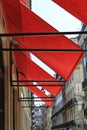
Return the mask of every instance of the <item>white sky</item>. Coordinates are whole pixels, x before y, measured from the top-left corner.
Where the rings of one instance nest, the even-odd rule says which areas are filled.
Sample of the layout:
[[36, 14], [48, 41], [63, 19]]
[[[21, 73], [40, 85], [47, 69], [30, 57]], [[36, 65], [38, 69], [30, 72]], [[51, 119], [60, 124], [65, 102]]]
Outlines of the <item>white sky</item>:
[[38, 66], [39, 64], [39, 68], [40, 67], [47, 72], [49, 72], [50, 75], [54, 77], [55, 71], [54, 71], [50, 68], [44, 63], [40, 60], [34, 55], [31, 53], [30, 54], [31, 58], [32, 56], [31, 60], [34, 61]]
[[32, 0], [32, 10], [38, 15], [51, 25], [55, 28], [60, 31], [79, 31], [81, 28], [81, 22], [78, 20], [73, 16], [63, 9], [53, 2], [54, 1], [48, 0]]

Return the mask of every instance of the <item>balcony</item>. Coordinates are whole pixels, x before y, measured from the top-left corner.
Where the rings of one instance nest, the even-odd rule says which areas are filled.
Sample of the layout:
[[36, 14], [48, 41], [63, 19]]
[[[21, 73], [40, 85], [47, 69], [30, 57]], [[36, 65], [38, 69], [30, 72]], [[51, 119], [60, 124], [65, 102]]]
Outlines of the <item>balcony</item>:
[[52, 129], [62, 128], [72, 126], [76, 126], [76, 124], [74, 120], [73, 120], [69, 122], [68, 122], [58, 125], [52, 127]]
[[65, 110], [69, 108], [71, 108], [69, 107], [73, 105], [78, 101], [74, 98], [72, 99], [67, 103], [66, 103], [64, 107], [63, 107], [53, 115], [52, 115], [51, 119], [52, 119], [59, 114]]
[[83, 90], [87, 89], [87, 79], [86, 79], [82, 82], [82, 86]]

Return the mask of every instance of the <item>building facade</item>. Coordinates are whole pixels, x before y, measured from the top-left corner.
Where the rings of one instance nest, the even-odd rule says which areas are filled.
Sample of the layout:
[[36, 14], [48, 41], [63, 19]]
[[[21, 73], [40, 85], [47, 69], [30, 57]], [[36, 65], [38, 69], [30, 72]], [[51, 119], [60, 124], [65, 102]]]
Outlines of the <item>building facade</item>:
[[[3, 130], [22, 130], [26, 129], [27, 130], [31, 130], [31, 115], [30, 117], [31, 112], [31, 108], [27, 108], [26, 106], [31, 105], [29, 102], [27, 103], [23, 101], [19, 101], [19, 92], [18, 88], [17, 83], [12, 84], [11, 82], [11, 78], [12, 76], [12, 80], [17, 80], [17, 75], [15, 66], [14, 57], [13, 53], [12, 53], [9, 51], [3, 51], [3, 48], [8, 49], [6, 48], [10, 48], [11, 43], [12, 39], [11, 37], [0, 37], [0, 129]], [[4, 33], [8, 33], [7, 30], [7, 28], [4, 16], [2, 6], [0, 1], [0, 34]], [[22, 88], [20, 88], [20, 93], [25, 93], [26, 97], [27, 95], [27, 94], [26, 90], [22, 90]], [[30, 95], [31, 97], [31, 92]], [[12, 58], [11, 56], [12, 54]], [[12, 69], [10, 68], [12, 67]], [[11, 65], [12, 63], [12, 66]]]
[[[84, 94], [85, 94], [83, 98], [84, 99], [84, 103], [83, 108], [84, 106], [84, 129], [87, 129], [87, 34], [83, 35], [83, 34], [79, 36], [79, 44], [84, 48], [82, 49], [86, 50], [85, 57], [84, 55], [83, 62], [83, 66], [84, 76], [83, 77], [84, 79], [82, 83]], [[87, 31], [87, 26], [83, 24], [82, 29], [82, 31]]]
[[[84, 98], [83, 100], [84, 95], [84, 91], [82, 90], [83, 74], [83, 66], [81, 61], [80, 64], [79, 64], [69, 80], [69, 81], [65, 83], [65, 86], [61, 93], [60, 93], [56, 99], [56, 101], [53, 107], [52, 114], [52, 118], [51, 116], [52, 122], [52, 129], [65, 130], [69, 130], [67, 129], [74, 130], [83, 130], [84, 126], [84, 112], [83, 108]], [[74, 42], [78, 39], [72, 39]]]

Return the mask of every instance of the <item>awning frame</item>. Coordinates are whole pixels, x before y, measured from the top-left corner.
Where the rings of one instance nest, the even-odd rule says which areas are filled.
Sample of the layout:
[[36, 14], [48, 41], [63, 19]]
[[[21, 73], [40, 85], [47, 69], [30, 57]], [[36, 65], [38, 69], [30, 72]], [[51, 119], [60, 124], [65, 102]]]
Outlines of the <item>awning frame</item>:
[[[48, 97], [32, 97], [34, 98], [31, 97], [25, 97], [21, 98], [19, 92], [20, 94], [20, 89], [19, 89], [21, 86], [20, 87], [19, 82], [17, 82], [17, 87], [18, 85], [17, 89], [18, 88], [18, 101], [26, 102], [24, 101], [29, 102], [30, 101], [31, 102], [33, 100], [33, 101], [38, 102], [42, 102], [42, 100], [34, 100], [32, 99], [36, 98], [36, 99], [41, 98], [48, 98]], [[48, 101], [46, 102], [53, 102], [51, 101], [56, 99], [52, 96], [53, 97], [50, 97], [52, 100], [43, 100], [44, 102]], [[16, 68], [17, 75], [17, 79], [19, 79], [19, 73], [20, 73]], [[25, 85], [24, 85], [21, 87], [25, 87]], [[14, 85], [13, 84], [13, 86], [14, 86]], [[29, 85], [28, 84], [28, 86], [29, 86]]]
[[[11, 41], [10, 46], [9, 48], [0, 48], [0, 51], [6, 51], [10, 52], [10, 85], [16, 87], [14, 86], [18, 86], [18, 96], [19, 94], [19, 87], [21, 87], [25, 86], [23, 85], [20, 86], [19, 83], [20, 82], [32, 82], [33, 81], [34, 83], [34, 80], [24, 80], [26, 81], [20, 80], [18, 78], [18, 73], [19, 73], [17, 70], [17, 80], [12, 80], [12, 51], [58, 51], [58, 52], [63, 51], [67, 51], [71, 52], [69, 51], [77, 52], [81, 51], [82, 52], [86, 52], [87, 50], [73, 50], [75, 49], [71, 50], [72, 49], [65, 50], [64, 49], [62, 50], [57, 49], [57, 50], [52, 49], [54, 50], [50, 49], [28, 49], [30, 48], [24, 49], [25, 48], [21, 49], [23, 48], [13, 49], [12, 47], [13, 43]], [[87, 34], [87, 31], [79, 31], [75, 32], [55, 32], [57, 33], [53, 32], [48, 33], [50, 32], [45, 33], [47, 32], [43, 33], [18, 33], [14, 34], [16, 33], [11, 34], [13, 33], [0, 34], [0, 37], [4, 37], [19, 36], [35, 36], [42, 35], [40, 36], [44, 35], [42, 36], [47, 35], [61, 35], [68, 34], [66, 35], [71, 34]], [[28, 97], [22, 98], [20, 100], [20, 97], [18, 97], [18, 101], [32, 101], [32, 98]], [[17, 82], [17, 85], [14, 85], [11, 83], [16, 82]], [[66, 82], [66, 81], [59, 80], [58, 82]], [[44, 80], [40, 80], [40, 82], [44, 82], [45, 81]], [[49, 80], [48, 80], [46, 81], [45, 82], [50, 82]], [[53, 101], [51, 100], [44, 100], [47, 101]], [[58, 81], [50, 81], [52, 82], [56, 82]], [[38, 100], [36, 101], [40, 101], [42, 100]], [[41, 97], [36, 97], [39, 98]], [[47, 86], [49, 86], [48, 84]], [[52, 96], [51, 98], [53, 98]]]
[[[10, 81], [11, 87], [12, 85], [13, 87], [12, 82], [22, 82], [22, 80], [20, 81], [16, 81], [12, 80], [12, 51], [55, 51], [62, 52], [60, 51], [72, 52], [70, 51], [74, 52], [78, 52], [81, 51], [82, 52], [86, 52], [87, 50], [78, 50], [74, 49], [76, 50], [72, 49], [74, 50], [70, 49], [66, 50], [62, 49], [63, 50], [58, 49], [56, 50], [52, 49], [54, 50], [50, 49], [31, 49], [27, 48], [27, 49], [22, 48], [18, 49], [20, 48], [13, 49], [12, 47], [13, 43], [11, 41], [10, 46], [9, 48], [4, 48], [0, 49], [2, 51], [10, 51]], [[39, 34], [39, 35], [43, 35], [43, 36], [48, 34], [49, 36], [51, 34], [52, 35], [58, 34], [57, 35], [63, 34], [61, 35], [66, 34], [87, 34], [87, 31], [80, 31], [76, 32], [53, 32], [55, 33], [52, 32], [48, 33], [50, 32], [44, 33], [19, 33], [15, 34], [16, 33], [10, 34], [11, 33], [4, 34], [0, 34], [1, 38], [2, 37], [6, 36], [4, 37], [17, 36], [15, 35], [20, 36], [25, 36], [26, 35], [30, 36], [33, 35], [31, 36], [36, 35], [37, 36]], [[33, 81], [34, 83], [34, 80], [28, 80], [23, 82], [32, 82]], [[67, 81], [59, 80], [57, 81], [60, 82], [65, 82]], [[44, 82], [44, 80], [40, 80], [40, 82]], [[46, 82], [51, 82], [47, 80]], [[50, 81], [53, 82], [57, 82], [55, 81]], [[39, 86], [38, 84], [37, 86]], [[47, 86], [49, 86], [48, 84]]]
[[0, 33], [0, 37], [11, 37], [16, 36], [17, 37], [30, 36], [51, 36], [60, 35], [58, 36], [63, 35], [67, 35], [80, 34], [87, 34], [87, 31], [71, 31], [73, 32], [67, 31], [69, 32], [65, 31], [67, 32], [34, 32], [28, 33], [30, 32], [26, 33]]
[[[20, 86], [19, 83], [17, 80], [17, 84], [18, 85], [13, 85], [12, 82], [10, 82], [11, 87], [15, 88], [13, 87], [17, 86], [18, 92], [18, 101], [23, 101], [21, 102], [25, 101], [23, 102], [29, 102], [30, 101], [31, 102], [32, 101], [32, 97], [28, 97], [20, 98], [19, 95], [19, 89], [20, 87], [24, 87], [25, 85]], [[12, 80], [12, 51], [10, 51], [10, 81], [13, 81]], [[17, 79], [18, 80], [19, 80], [19, 73], [23, 74], [21, 73], [23, 72], [19, 72], [16, 67], [16, 71]], [[46, 102], [52, 102], [53, 99], [51, 100], [43, 100], [44, 102], [48, 101]], [[11, 49], [13, 44], [11, 41], [10, 44], [9, 48]], [[33, 100], [36, 102], [42, 102], [42, 100]], [[36, 97], [39, 98], [48, 98], [46, 97]], [[50, 97], [53, 98], [54, 98], [55, 97]], [[29, 86], [28, 84], [27, 86]]]

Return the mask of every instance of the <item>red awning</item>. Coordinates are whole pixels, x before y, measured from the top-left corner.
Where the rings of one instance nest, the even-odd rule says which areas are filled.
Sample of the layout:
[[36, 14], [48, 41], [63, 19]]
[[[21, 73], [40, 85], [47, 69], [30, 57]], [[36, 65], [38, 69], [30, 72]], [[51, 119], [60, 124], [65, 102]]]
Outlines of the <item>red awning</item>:
[[[79, 46], [75, 44], [71, 41], [62, 36], [48, 36], [46, 37], [47, 36], [43, 37], [27, 37], [24, 41], [25, 42], [20, 42], [22, 46], [21, 47], [32, 49], [32, 48], [35, 49], [48, 49], [46, 48], [52, 49], [67, 50], [71, 49], [72, 50], [78, 50], [78, 51], [68, 52], [64, 51], [66, 52], [33, 52], [33, 54], [34, 54], [41, 60], [49, 66], [60, 75], [66, 80], [67, 80], [71, 77], [70, 76], [83, 56], [84, 53], [79, 51], [79, 50], [82, 50]], [[39, 42], [38, 39], [38, 38], [39, 38]]]
[[86, 14], [87, 10], [87, 0], [52, 0], [55, 2], [60, 6], [66, 10], [79, 19], [85, 24], [87, 24], [87, 12]]
[[44, 93], [40, 90], [34, 86], [29, 87], [31, 86], [27, 87], [29, 91], [30, 91], [38, 97], [40, 97], [41, 100], [45, 102], [48, 106], [52, 106], [54, 102], [53, 102], [52, 98], [49, 97]]
[[[19, 47], [23, 48], [27, 48], [44, 49], [59, 49], [57, 50], [64, 49], [69, 49], [78, 50], [78, 51], [72, 52], [49, 52], [33, 52], [34, 56], [35, 55], [49, 66], [61, 76], [66, 80], [68, 80], [70, 76], [80, 61], [84, 53], [79, 51], [79, 50], [82, 50], [82, 48], [81, 48], [73, 42], [64, 36], [42, 36], [34, 37], [36, 36], [32, 36], [30, 37], [14, 37], [19, 43]], [[2, 0], [3, 9], [6, 20], [8, 32], [10, 33], [33, 32], [57, 32], [57, 30], [55, 29], [43, 20], [30, 10], [23, 4], [18, 1], [20, 0]], [[51, 79], [53, 78], [50, 76], [30, 60], [27, 57], [27, 61], [25, 57], [22, 59], [23, 58], [18, 58], [17, 63], [17, 68], [19, 68], [25, 75], [25, 79], [36, 79], [34, 78], [41, 79], [39, 78], [44, 79], [46, 78]], [[56, 95], [60, 91], [62, 87], [55, 87], [49, 89], [48, 88], [50, 87], [45, 86], [44, 87], [47, 91], [47, 89], [52, 93], [50, 94]], [[41, 92], [38, 88], [34, 87], [35, 89], [31, 90], [33, 89], [29, 87], [31, 91], [37, 95], [38, 96], [39, 92]], [[18, 64], [21, 63], [22, 61], [22, 64]], [[17, 52], [14, 53], [17, 54]], [[33, 69], [34, 67], [36, 69]], [[40, 84], [39, 81], [38, 84]], [[56, 89], [54, 90], [53, 88], [54, 88]], [[30, 66], [31, 64], [31, 68]], [[33, 65], [33, 68], [32, 67]], [[37, 94], [36, 93], [37, 91]]]
[[[45, 86], [41, 86], [54, 96], [58, 96], [57, 95], [60, 91], [60, 89], [61, 91], [63, 87], [61, 83], [57, 82], [51, 82], [52, 81], [53, 81], [57, 80], [51, 76], [37, 65], [32, 61], [22, 52], [16, 52], [14, 53], [15, 55], [16, 65], [19, 70], [20, 71], [24, 74], [26, 79], [31, 80], [31, 79], [34, 80], [39, 80], [37, 79], [42, 80], [49, 80], [51, 81], [50, 82], [37, 82], [37, 84], [41, 85], [41, 84]], [[51, 86], [46, 86], [46, 85], [50, 85]], [[58, 85], [59, 86], [54, 86], [54, 85]]]
[[[62, 77], [66, 80], [70, 79], [69, 78], [76, 66], [79, 62], [83, 55], [83, 52], [64, 52], [62, 53], [58, 52], [52, 53], [54, 52], [49, 53], [47, 52], [36, 53], [36, 52], [32, 54], [34, 54], [41, 60], [49, 66], [55, 71]], [[72, 49], [83, 50], [80, 47], [70, 40], [64, 36], [39, 36], [37, 37], [26, 37], [28, 38], [24, 39], [24, 42], [20, 41], [19, 41], [21, 45], [23, 45], [24, 48], [29, 48], [46, 49]], [[27, 19], [23, 21], [23, 25], [24, 31], [25, 32], [31, 31], [29, 32], [35, 31], [35, 33], [37, 28], [39, 31], [40, 25], [38, 28], [38, 23], [43, 26], [42, 31], [44, 31], [44, 27], [47, 33], [49, 31], [56, 32], [56, 30], [48, 24], [42, 20], [27, 8], [21, 4], [22, 16], [25, 16]], [[26, 27], [25, 23], [26, 23], [31, 26]], [[27, 17], [30, 16], [30, 19]], [[35, 21], [32, 20], [34, 19]], [[43, 25], [44, 23], [44, 26]]]
[[19, 33], [23, 31], [22, 28], [22, 22], [21, 18], [22, 20], [20, 8], [20, 4], [19, 0], [3, 0], [1, 1], [2, 3], [3, 11], [4, 13], [7, 26], [8, 32], [10, 33], [14, 33], [18, 32]]
[[[46, 103], [48, 106], [52, 106], [53, 105], [53, 101], [52, 98], [49, 97], [39, 89], [30, 82], [27, 83], [27, 82], [21, 82], [21, 84], [23, 84], [23, 85], [27, 85], [28, 83], [29, 87], [28, 86], [26, 86], [26, 88], [37, 96], [40, 97], [40, 99]], [[19, 73], [19, 80], [27, 80], [25, 76]], [[12, 71], [14, 75], [16, 72], [15, 72], [15, 66], [14, 65], [12, 65]], [[20, 83], [19, 83], [20, 84]], [[30, 86], [31, 85], [31, 86]]]
[[[30, 9], [23, 5], [24, 4], [19, 2], [21, 1], [17, 0], [2, 0], [2, 5], [6, 21], [7, 25], [8, 32], [11, 33], [15, 33], [30, 32], [49, 32], [54, 31], [52, 32], [56, 32], [58, 31], [53, 28], [43, 20], [30, 10]], [[29, 25], [30, 26], [25, 26], [25, 25]], [[14, 18], [14, 19], [13, 19], [12, 15], [13, 17], [14, 15]], [[26, 16], [26, 21], [25, 19]], [[17, 20], [13, 20], [15, 19], [16, 19]], [[17, 38], [16, 36], [15, 38]], [[12, 3], [14, 4], [11, 4]], [[18, 38], [19, 40], [19, 37]]]
[[68, 80], [75, 69], [78, 63], [79, 63], [83, 56], [83, 52], [72, 52], [74, 53], [68, 52], [66, 52], [62, 53], [64, 52], [60, 53], [62, 52], [57, 53], [53, 53], [51, 52], [47, 53], [41, 52], [42, 53], [35, 52], [34, 54], [38, 57], [44, 62], [48, 65], [50, 65], [50, 67], [54, 70], [60, 75], [67, 81]]
[[[16, 13], [14, 10], [10, 11], [11, 10], [10, 6], [11, 6], [9, 1], [6, 0], [4, 3], [4, 0], [3, 0], [3, 4], [4, 10], [8, 25], [8, 28], [9, 32], [17, 32], [17, 30], [18, 28], [18, 32], [21, 32], [22, 29], [22, 32], [56, 32], [58, 31], [44, 21], [30, 10], [25, 6], [21, 3], [19, 2], [18, 4], [20, 7], [17, 11], [21, 13]], [[32, 53], [34, 54], [49, 66], [55, 71], [62, 77], [66, 80], [68, 80], [70, 76], [74, 70], [81, 59], [83, 55], [83, 52], [67, 52], [69, 53], [63, 52], [64, 53], [58, 52], [54, 52], [56, 53], [50, 52], [51, 53], [46, 52], [40, 53], [41, 52], [37, 53]], [[51, 49], [73, 49], [82, 50], [82, 49], [70, 40], [64, 36], [44, 36], [40, 37], [27, 37], [29, 38], [21, 37], [15, 37], [16, 40], [25, 48], [29, 47], [30, 48], [37, 48], [42, 49], [40, 48]], [[11, 16], [18, 17], [16, 21], [13, 22], [13, 17]], [[14, 2], [14, 9], [17, 8], [16, 6], [17, 2], [16, 5]], [[12, 27], [10, 24], [10, 23], [13, 25]], [[9, 16], [7, 15], [8, 13], [9, 15]], [[14, 0], [16, 1], [18, 0]], [[6, 5], [6, 9], [5, 7]], [[20, 21], [19, 19], [20, 17]], [[16, 27], [17, 29], [15, 29]], [[18, 14], [20, 15], [17, 15]], [[29, 26], [26, 26], [27, 25]]]
[[[33, 83], [28, 83], [29, 87], [27, 86], [26, 88], [38, 97], [43, 101], [49, 106], [52, 106], [53, 104], [53, 99], [49, 97], [39, 89], [35, 86], [33, 85], [31, 84]], [[26, 78], [25, 77], [21, 75], [20, 78], [22, 80], [26, 80]], [[25, 81], [24, 83], [21, 83], [25, 85]], [[27, 84], [27, 83], [26, 82], [26, 84]], [[31, 85], [31, 86], [30, 87], [30, 85]]]

